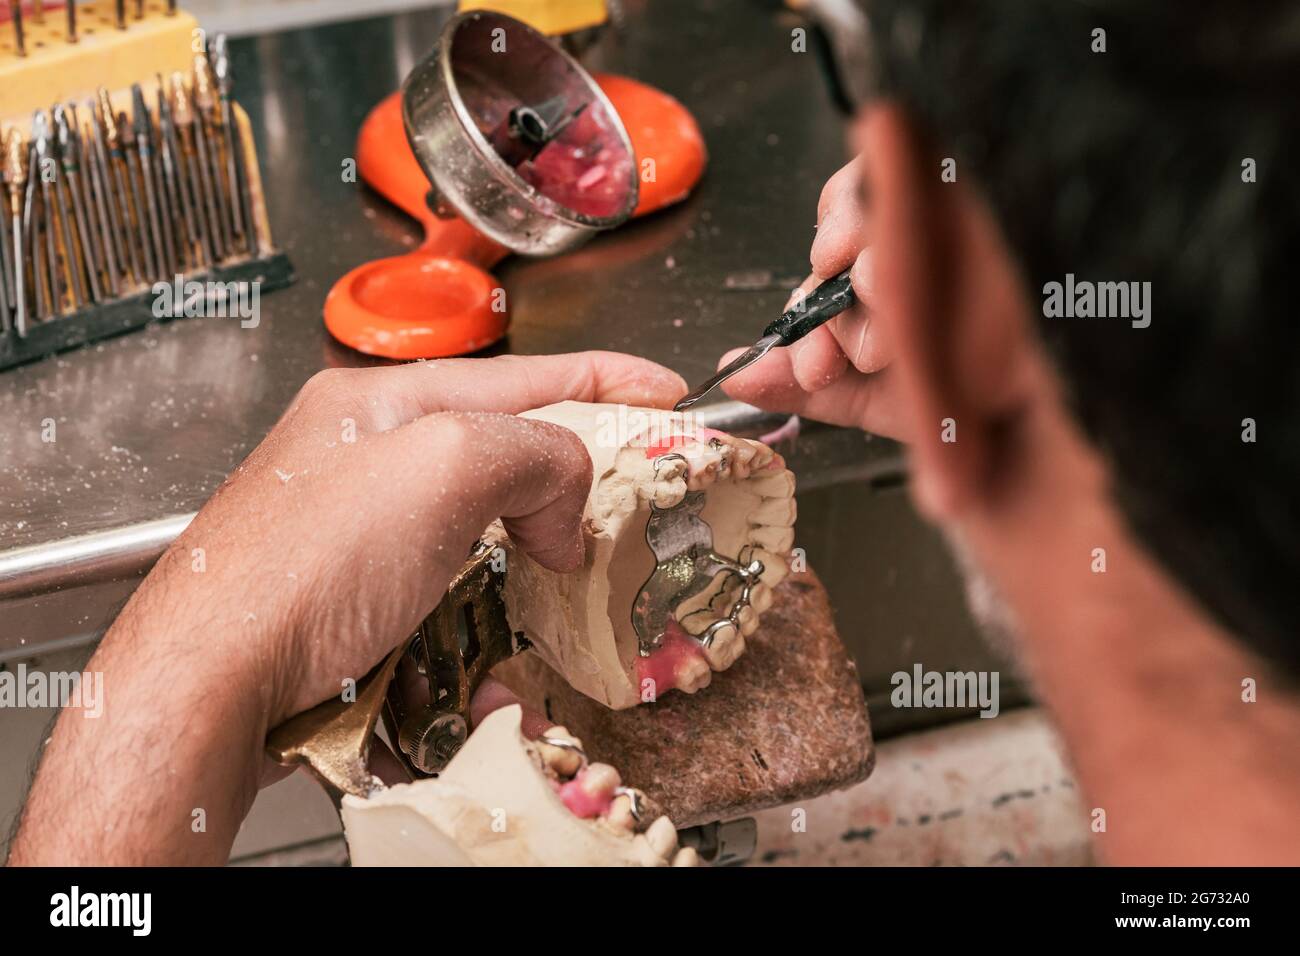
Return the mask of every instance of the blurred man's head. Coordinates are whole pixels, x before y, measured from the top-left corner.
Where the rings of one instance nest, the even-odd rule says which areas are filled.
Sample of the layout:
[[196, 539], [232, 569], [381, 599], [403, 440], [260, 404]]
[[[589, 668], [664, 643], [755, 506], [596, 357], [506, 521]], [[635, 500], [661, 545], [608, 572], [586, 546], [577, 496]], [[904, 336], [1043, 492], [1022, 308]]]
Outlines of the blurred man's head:
[[[916, 423], [913, 457], [918, 498], [932, 515], [969, 541], [981, 562], [1007, 557], [1003, 575], [1098, 573], [1093, 549], [1112, 549], [1107, 574], [1126, 574], [1112, 559], [1119, 543], [1088, 501], [1117, 502], [1136, 538], [1186, 592], [1257, 651], [1300, 671], [1294, 577], [1300, 572], [1300, 339], [1285, 288], [1300, 202], [1294, 171], [1294, 99], [1300, 56], [1300, 14], [1288, 4], [1188, 4], [884, 0], [869, 6], [880, 101], [864, 122], [864, 168], [872, 219], [875, 310], [891, 327], [901, 379]], [[1080, 556], [1034, 554], [1035, 529], [1068, 529], [1077, 522]]]

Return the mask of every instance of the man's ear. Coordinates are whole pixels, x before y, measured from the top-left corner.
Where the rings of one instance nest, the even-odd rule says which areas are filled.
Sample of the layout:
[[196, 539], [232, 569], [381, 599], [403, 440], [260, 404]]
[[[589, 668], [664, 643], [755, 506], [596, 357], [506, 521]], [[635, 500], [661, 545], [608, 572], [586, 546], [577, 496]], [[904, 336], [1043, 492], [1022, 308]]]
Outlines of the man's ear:
[[883, 104], [870, 111], [862, 126], [864, 165], [873, 236], [873, 312], [886, 324], [895, 350], [894, 362], [909, 415], [914, 495], [920, 508], [935, 521], [956, 517], [977, 497], [995, 466], [1004, 426], [1029, 397], [1032, 334], [1020, 278], [993, 217], [959, 167], [931, 151], [907, 116], [897, 105]]

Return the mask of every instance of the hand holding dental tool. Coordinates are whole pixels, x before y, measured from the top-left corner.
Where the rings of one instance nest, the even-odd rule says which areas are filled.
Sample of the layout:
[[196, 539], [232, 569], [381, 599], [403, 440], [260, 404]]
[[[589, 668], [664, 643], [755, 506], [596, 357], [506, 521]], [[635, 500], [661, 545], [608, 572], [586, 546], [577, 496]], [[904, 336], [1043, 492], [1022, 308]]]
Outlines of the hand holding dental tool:
[[697, 403], [718, 385], [757, 362], [774, 348], [790, 346], [853, 305], [856, 299], [852, 286], [851, 270], [847, 270], [824, 282], [766, 327], [757, 342], [700, 386], [689, 393], [674, 406], [674, 411], [683, 411]]

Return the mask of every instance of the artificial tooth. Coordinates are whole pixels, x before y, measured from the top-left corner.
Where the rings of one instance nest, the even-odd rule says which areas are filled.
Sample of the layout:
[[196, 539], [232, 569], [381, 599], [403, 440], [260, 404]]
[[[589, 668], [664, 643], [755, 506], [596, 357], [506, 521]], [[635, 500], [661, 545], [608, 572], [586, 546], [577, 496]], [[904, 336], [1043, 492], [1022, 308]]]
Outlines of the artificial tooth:
[[711, 681], [713, 672], [705, 658], [692, 656], [680, 664], [676, 673], [676, 688], [687, 693], [693, 693], [708, 686]]
[[662, 478], [649, 484], [649, 492], [648, 496], [655, 506], [664, 509], [673, 507], [680, 503], [689, 489], [687, 481], [682, 476], [674, 476], [667, 479]]
[[664, 455], [652, 460], [637, 461], [637, 470], [644, 469], [646, 474], [656, 483], [670, 482], [679, 479], [686, 480], [690, 469], [689, 463], [677, 454], [673, 453]]
[[747, 440], [739, 440], [735, 446], [735, 459], [738, 464], [743, 466], [749, 468], [758, 451], [758, 443]]
[[729, 622], [715, 631], [712, 640], [708, 646], [703, 648], [704, 654], [711, 668], [716, 671], [727, 670], [745, 651], [745, 642], [741, 632], [737, 627]]
[[677, 847], [678, 841], [676, 828], [667, 816], [659, 816], [646, 831], [644, 835], [652, 850], [661, 858], [667, 860]]
[[774, 470], [751, 478], [748, 489], [765, 498], [789, 498], [794, 494], [795, 486], [795, 480], [793, 474], [787, 470]]
[[702, 490], [711, 486], [716, 483], [718, 477], [720, 460], [715, 456], [703, 457], [692, 457], [690, 472], [687, 483], [689, 490], [694, 491]]
[[769, 464], [775, 456], [775, 452], [769, 447], [761, 443], [755, 443], [755, 454], [751, 462], [751, 469], [756, 471], [763, 468]]
[[[546, 765], [558, 775], [565, 778], [573, 777], [581, 769], [582, 756], [575, 750], [538, 741], [536, 747]], [[582, 746], [580, 741], [561, 726], [555, 726], [547, 730], [546, 736], [569, 741], [579, 748]]]
[[621, 779], [617, 770], [610, 765], [602, 763], [591, 763], [576, 779], [577, 786], [590, 796], [597, 797], [610, 793], [621, 784]]
[[760, 583], [752, 589], [750, 599], [750, 604], [759, 615], [763, 614], [770, 608], [773, 602], [773, 594], [772, 590], [768, 585]]
[[722, 448], [723, 454], [730, 458], [734, 459], [747, 444], [747, 440], [728, 434], [721, 434], [717, 437]]
[[619, 794], [611, 803], [609, 811], [606, 816], [607, 822], [616, 828], [628, 831], [634, 830], [636, 823], [635, 817], [632, 812], [632, 805], [631, 798], [625, 794]]
[[700, 861], [697, 851], [692, 847], [682, 847], [672, 858], [671, 866], [676, 867], [694, 867], [699, 865]]
[[749, 515], [749, 520], [753, 525], [783, 527], [790, 527], [794, 525], [797, 513], [796, 499], [790, 497], [779, 497], [775, 498], [763, 498]]
[[788, 526], [784, 527], [775, 525], [764, 525], [749, 528], [748, 540], [764, 550], [780, 554], [789, 552], [793, 545], [794, 539], [794, 529]]
[[687, 484], [688, 490], [695, 491], [706, 489], [715, 483], [716, 479], [717, 470], [715, 465], [710, 465], [703, 468], [693, 469]]

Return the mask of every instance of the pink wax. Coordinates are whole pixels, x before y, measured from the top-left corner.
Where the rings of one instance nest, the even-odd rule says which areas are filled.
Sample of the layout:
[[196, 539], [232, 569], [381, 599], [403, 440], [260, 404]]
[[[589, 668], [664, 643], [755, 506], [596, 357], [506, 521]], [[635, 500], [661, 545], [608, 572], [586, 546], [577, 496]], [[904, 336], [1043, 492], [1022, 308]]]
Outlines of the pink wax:
[[645, 450], [645, 457], [652, 460], [690, 442], [695, 440], [695, 435], [691, 433], [676, 433], [669, 436], [664, 437], [656, 444], [647, 446]]
[[560, 799], [573, 814], [584, 819], [607, 815], [613, 798], [613, 789], [592, 794], [580, 785], [587, 772], [585, 767], [570, 781], [560, 786], [558, 791]]
[[637, 686], [644, 689], [647, 678], [652, 681], [656, 699], [662, 694], [679, 686], [678, 673], [681, 666], [691, 660], [705, 657], [698, 641], [685, 632], [676, 620], [670, 619], [660, 645], [647, 657], [637, 656], [635, 660]]
[[695, 442], [706, 442], [714, 438], [723, 439], [727, 437], [725, 433], [712, 428], [698, 428], [691, 431], [685, 431], [673, 434], [662, 439], [657, 444], [646, 447], [646, 458], [651, 459], [658, 457], [684, 445]]
[[630, 157], [605, 145], [612, 136], [602, 108], [597, 105], [587, 109], [533, 159], [517, 167], [518, 174], [545, 195], [571, 210], [592, 217], [608, 217], [620, 213], [625, 207], [629, 196], [632, 161]]

